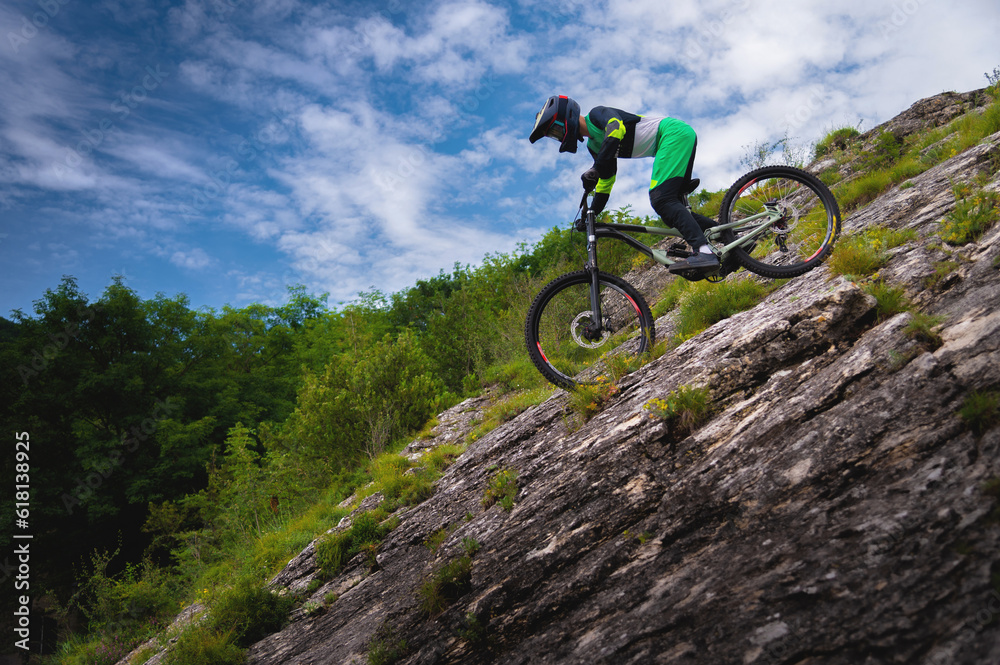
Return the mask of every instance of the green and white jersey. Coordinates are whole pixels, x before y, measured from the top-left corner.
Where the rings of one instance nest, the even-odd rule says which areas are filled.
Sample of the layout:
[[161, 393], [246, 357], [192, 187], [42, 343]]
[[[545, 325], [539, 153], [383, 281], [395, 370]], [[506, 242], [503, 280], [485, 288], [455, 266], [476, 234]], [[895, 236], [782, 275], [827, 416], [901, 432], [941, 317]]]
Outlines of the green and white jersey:
[[[595, 191], [599, 193], [610, 193], [617, 173], [617, 158], [655, 157], [654, 174], [651, 184], [651, 188], [669, 177], [676, 177], [675, 172], [681, 163], [686, 164], [690, 156], [695, 133], [685, 124], [677, 120], [661, 116], [641, 116], [611, 107], [597, 106], [585, 116], [589, 136], [588, 148], [595, 161], [594, 167], [600, 178]], [[678, 151], [677, 155], [663, 155], [665, 147], [680, 147], [673, 138], [679, 134], [685, 149]]]

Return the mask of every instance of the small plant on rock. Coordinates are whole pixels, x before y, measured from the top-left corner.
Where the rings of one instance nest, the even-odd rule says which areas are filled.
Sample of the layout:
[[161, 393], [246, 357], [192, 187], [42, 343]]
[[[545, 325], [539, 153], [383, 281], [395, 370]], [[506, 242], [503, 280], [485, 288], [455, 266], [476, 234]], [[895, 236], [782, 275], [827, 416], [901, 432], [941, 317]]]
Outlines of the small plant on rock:
[[934, 328], [944, 321], [944, 317], [931, 315], [921, 312], [914, 312], [910, 320], [904, 329], [905, 334], [919, 342], [933, 349], [940, 347], [943, 341], [939, 333]]
[[489, 481], [481, 503], [486, 509], [498, 502], [502, 509], [509, 512], [513, 507], [515, 498], [519, 490], [518, 481], [518, 473], [516, 469], [509, 468], [499, 472]]
[[433, 573], [422, 585], [418, 592], [421, 599], [421, 609], [428, 616], [432, 617], [441, 613], [455, 600], [466, 592], [469, 588], [471, 581], [472, 562], [470, 555], [465, 555], [446, 564]]
[[941, 221], [938, 233], [945, 242], [952, 245], [961, 245], [978, 240], [995, 224], [1000, 216], [998, 209], [1000, 198], [996, 192], [991, 191], [975, 190], [967, 184], [958, 184], [953, 189], [956, 200], [956, 207]]
[[380, 625], [370, 639], [367, 646], [367, 665], [392, 665], [404, 657], [407, 653], [407, 643], [397, 635], [391, 626], [387, 622]]
[[600, 376], [598, 382], [591, 384], [579, 384], [570, 393], [568, 405], [573, 412], [577, 414], [582, 422], [586, 422], [601, 411], [605, 403], [618, 393], [618, 386], [614, 383], [606, 381]]
[[682, 386], [662, 398], [654, 398], [648, 401], [645, 406], [651, 417], [655, 417], [675, 423], [678, 430], [684, 432], [691, 431], [706, 420], [711, 411], [710, 390], [706, 387]]
[[968, 396], [959, 411], [959, 415], [972, 430], [980, 435], [1000, 423], [1000, 392], [994, 391], [981, 392], [975, 391]]
[[876, 314], [879, 321], [883, 321], [895, 315], [910, 309], [911, 305], [903, 288], [890, 285], [881, 280], [877, 280], [863, 285], [863, 291], [876, 298]]

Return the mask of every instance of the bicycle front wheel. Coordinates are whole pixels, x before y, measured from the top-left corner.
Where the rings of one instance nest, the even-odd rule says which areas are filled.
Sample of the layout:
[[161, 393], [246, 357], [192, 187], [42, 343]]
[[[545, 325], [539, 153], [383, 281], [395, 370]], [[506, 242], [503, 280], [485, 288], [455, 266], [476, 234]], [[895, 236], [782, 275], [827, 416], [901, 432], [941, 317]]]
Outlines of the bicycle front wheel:
[[[840, 229], [840, 211], [835, 199], [825, 184], [807, 172], [788, 166], [768, 166], [748, 173], [734, 183], [723, 199], [720, 215], [720, 224], [737, 222], [776, 208], [781, 214], [781, 218], [758, 236], [755, 243], [734, 249], [735, 258], [748, 270], [768, 278], [786, 278], [800, 275], [816, 267], [829, 255]], [[759, 229], [759, 222], [752, 220], [726, 233], [723, 239], [729, 242]], [[761, 222], [769, 221], [762, 217]]]
[[532, 361], [547, 380], [560, 387], [571, 389], [578, 383], [595, 382], [599, 376], [595, 368], [587, 372], [602, 356], [617, 349], [621, 352], [638, 355], [647, 351], [655, 338], [653, 318], [644, 299], [630, 284], [619, 278], [603, 272], [598, 273], [602, 325], [600, 334], [592, 334], [594, 315], [591, 309], [590, 289], [591, 275], [585, 270], [562, 275], [549, 283], [536, 297], [529, 310], [525, 326], [526, 345]]

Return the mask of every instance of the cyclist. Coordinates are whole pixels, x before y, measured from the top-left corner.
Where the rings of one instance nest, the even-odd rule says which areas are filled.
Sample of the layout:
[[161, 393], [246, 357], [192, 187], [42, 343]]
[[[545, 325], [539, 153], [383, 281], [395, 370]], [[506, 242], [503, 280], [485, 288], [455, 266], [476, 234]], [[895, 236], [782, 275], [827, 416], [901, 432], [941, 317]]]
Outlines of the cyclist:
[[673, 263], [668, 270], [682, 273], [688, 271], [709, 272], [720, 267], [718, 259], [712, 252], [703, 231], [714, 224], [713, 220], [689, 211], [682, 198], [691, 177], [697, 142], [695, 131], [682, 121], [670, 117], [642, 116], [610, 107], [598, 106], [583, 116], [578, 102], [562, 95], [549, 97], [536, 117], [529, 139], [532, 144], [544, 136], [560, 141], [560, 152], [577, 152], [577, 143], [588, 139], [587, 145], [595, 164], [581, 175], [586, 191], [595, 191], [592, 208], [596, 214], [604, 210], [616, 178], [618, 157], [629, 158], [650, 157], [654, 159], [649, 195], [653, 209], [668, 225], [678, 229], [695, 253], [687, 259]]

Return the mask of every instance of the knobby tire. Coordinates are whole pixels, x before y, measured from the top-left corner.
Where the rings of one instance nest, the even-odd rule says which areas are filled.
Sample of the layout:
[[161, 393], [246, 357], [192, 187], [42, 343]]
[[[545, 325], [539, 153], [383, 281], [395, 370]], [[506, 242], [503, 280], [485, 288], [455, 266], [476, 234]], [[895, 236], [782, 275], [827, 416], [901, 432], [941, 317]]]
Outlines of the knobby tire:
[[[778, 279], [798, 276], [815, 268], [830, 254], [841, 227], [840, 211], [834, 196], [826, 185], [813, 175], [791, 166], [768, 166], [750, 172], [738, 179], [726, 193], [721, 206], [719, 224], [725, 224], [762, 212], [764, 201], [775, 202], [785, 213], [781, 225], [773, 225], [749, 250], [739, 247], [732, 251], [737, 261], [748, 270], [765, 277]], [[724, 232], [723, 241], [729, 242], [750, 231], [754, 227], [742, 227]], [[786, 245], [783, 250], [779, 242], [779, 234]]]
[[589, 294], [591, 275], [589, 271], [583, 270], [560, 276], [545, 286], [532, 302], [525, 324], [525, 340], [529, 354], [536, 367], [552, 384], [571, 390], [579, 383], [596, 382], [596, 376], [581, 378], [603, 355], [619, 347], [624, 352], [638, 355], [650, 349], [655, 338], [653, 317], [645, 300], [635, 288], [620, 278], [603, 272], [598, 272], [602, 314], [608, 331], [602, 339], [587, 340], [582, 330], [591, 323]]

